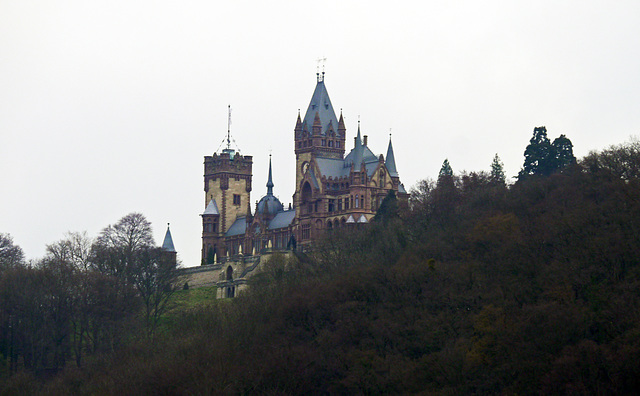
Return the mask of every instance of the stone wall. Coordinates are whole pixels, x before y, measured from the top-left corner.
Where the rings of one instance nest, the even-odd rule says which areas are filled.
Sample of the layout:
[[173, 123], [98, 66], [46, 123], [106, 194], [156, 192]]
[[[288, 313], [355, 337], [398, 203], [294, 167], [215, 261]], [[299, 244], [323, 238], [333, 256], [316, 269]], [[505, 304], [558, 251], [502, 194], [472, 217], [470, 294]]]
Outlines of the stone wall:
[[179, 269], [179, 285], [188, 284], [188, 288], [194, 288], [215, 286], [218, 287], [218, 298], [223, 298], [236, 296], [248, 287], [247, 280], [251, 277], [261, 272], [265, 266], [272, 258], [274, 253], [284, 254], [286, 258], [293, 256], [293, 253], [289, 251], [267, 251], [260, 255], [252, 256], [247, 256], [239, 255], [226, 258], [220, 263]]

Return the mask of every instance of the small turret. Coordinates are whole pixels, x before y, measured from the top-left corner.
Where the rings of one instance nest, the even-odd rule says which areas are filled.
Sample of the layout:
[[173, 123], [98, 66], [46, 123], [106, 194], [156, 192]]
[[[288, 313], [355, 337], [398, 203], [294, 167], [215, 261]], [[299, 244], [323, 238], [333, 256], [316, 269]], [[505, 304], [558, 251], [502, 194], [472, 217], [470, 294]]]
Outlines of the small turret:
[[357, 135], [355, 139], [354, 155], [353, 160], [354, 171], [359, 172], [361, 168], [363, 158], [364, 148], [361, 137], [360, 128], [360, 124], [358, 121], [358, 128]]
[[338, 133], [342, 139], [344, 139], [346, 135], [346, 128], [343, 117], [342, 113], [342, 109], [341, 111], [338, 126]]
[[389, 173], [390, 177], [399, 177], [396, 166], [393, 148], [391, 138], [391, 134], [390, 136], [389, 143], [387, 152], [386, 157], [385, 164]]
[[320, 112], [316, 111], [312, 128], [312, 133], [315, 137], [315, 135], [320, 135], [322, 131], [322, 124], [319, 113]]
[[173, 242], [169, 226], [170, 226], [170, 223], [167, 223], [167, 230], [164, 239], [162, 247], [163, 250], [167, 252], [171, 252], [175, 253], [176, 251]]
[[170, 230], [168, 222], [167, 225], [167, 229], [162, 246], [162, 254], [174, 268], [177, 264], [177, 253], [175, 249]]

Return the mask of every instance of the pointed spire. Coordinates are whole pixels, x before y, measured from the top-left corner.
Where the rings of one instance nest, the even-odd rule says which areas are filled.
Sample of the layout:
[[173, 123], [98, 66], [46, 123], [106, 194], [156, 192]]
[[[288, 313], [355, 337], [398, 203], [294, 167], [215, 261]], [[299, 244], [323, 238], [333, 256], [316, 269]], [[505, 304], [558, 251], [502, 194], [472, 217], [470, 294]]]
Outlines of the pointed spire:
[[172, 252], [176, 252], [172, 239], [172, 238], [169, 227], [169, 223], [167, 223], [167, 230], [164, 239], [163, 243], [162, 248], [165, 251]]
[[[322, 78], [320, 78], [320, 74], [318, 74], [318, 80], [310, 102], [305, 114], [302, 120], [303, 124], [303, 130], [305, 128], [314, 134], [324, 134], [329, 123], [329, 121], [333, 121], [334, 128], [338, 124], [338, 120], [333, 109], [327, 90]], [[316, 123], [318, 123], [318, 128], [316, 133]]]
[[300, 109], [298, 109], [298, 114], [295, 128], [294, 129], [294, 133], [295, 131], [296, 135], [300, 133], [302, 130], [302, 122], [300, 114]]
[[387, 152], [385, 164], [389, 173], [390, 177], [398, 177], [399, 175], [397, 171], [392, 143], [391, 137], [391, 133]]
[[344, 138], [345, 136], [346, 128], [343, 117], [342, 113], [342, 109], [341, 108], [340, 116], [338, 124], [338, 133], [341, 138]]
[[353, 161], [354, 167], [354, 171], [358, 172], [360, 171], [363, 158], [364, 148], [362, 144], [360, 128], [360, 121], [358, 121], [358, 128], [357, 135], [355, 141], [355, 147], [353, 151], [354, 153]]
[[315, 135], [319, 135], [322, 131], [322, 123], [320, 118], [319, 111], [316, 111], [312, 128], [312, 134]]
[[272, 178], [272, 170], [271, 157], [271, 153], [270, 155], [269, 162], [269, 166], [268, 181], [266, 185], [267, 187], [267, 195], [273, 195], [273, 190], [274, 184]]

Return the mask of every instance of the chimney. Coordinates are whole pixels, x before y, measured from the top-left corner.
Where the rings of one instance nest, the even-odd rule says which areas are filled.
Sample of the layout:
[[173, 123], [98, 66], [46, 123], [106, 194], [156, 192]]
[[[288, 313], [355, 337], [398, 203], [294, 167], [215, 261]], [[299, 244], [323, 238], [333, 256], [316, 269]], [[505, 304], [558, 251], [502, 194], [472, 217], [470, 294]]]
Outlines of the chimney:
[[368, 140], [368, 136], [366, 135], [364, 135], [364, 140], [363, 145], [366, 146], [367, 146]]

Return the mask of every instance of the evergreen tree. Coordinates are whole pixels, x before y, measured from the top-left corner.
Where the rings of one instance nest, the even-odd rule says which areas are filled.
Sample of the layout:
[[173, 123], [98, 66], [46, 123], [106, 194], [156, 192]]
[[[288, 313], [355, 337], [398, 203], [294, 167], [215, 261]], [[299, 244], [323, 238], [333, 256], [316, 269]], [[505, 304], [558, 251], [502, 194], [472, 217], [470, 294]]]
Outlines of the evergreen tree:
[[496, 153], [491, 164], [491, 168], [490, 179], [492, 183], [496, 184], [505, 185], [505, 179], [506, 181], [504, 170], [504, 165], [500, 159], [497, 153]]
[[386, 224], [389, 220], [395, 219], [399, 217], [399, 211], [397, 199], [395, 192], [390, 189], [388, 193], [382, 201], [378, 209], [374, 218], [374, 221], [380, 221]]
[[554, 153], [554, 170], [559, 170], [564, 168], [572, 164], [576, 163], [576, 159], [573, 153], [573, 146], [571, 141], [563, 134], [562, 134], [553, 141], [552, 145]]
[[453, 172], [448, 160], [449, 159], [445, 159], [439, 172], [438, 180], [440, 180], [443, 176], [447, 176], [451, 177], [453, 176]]
[[553, 169], [553, 165], [550, 160], [553, 156], [552, 152], [553, 148], [547, 136], [547, 132], [546, 127], [543, 126], [534, 128], [533, 135], [524, 153], [525, 158], [523, 167], [518, 176], [519, 181], [529, 176], [536, 175], [548, 175], [552, 173]]

